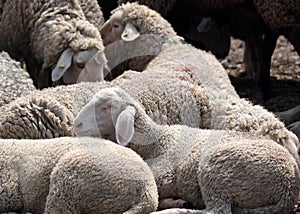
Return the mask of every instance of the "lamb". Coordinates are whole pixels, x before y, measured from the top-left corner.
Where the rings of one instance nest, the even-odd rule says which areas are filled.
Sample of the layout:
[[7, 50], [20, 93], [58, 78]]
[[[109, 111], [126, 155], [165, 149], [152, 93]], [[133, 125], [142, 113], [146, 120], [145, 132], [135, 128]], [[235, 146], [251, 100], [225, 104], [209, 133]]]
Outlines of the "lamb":
[[[21, 98], [1, 108], [0, 123], [0, 138], [13, 138], [21, 139], [25, 138], [36, 139], [50, 138], [74, 135], [72, 128], [74, 118], [79, 112], [92, 98], [98, 91], [104, 88], [118, 85], [129, 92], [130, 94], [141, 102], [145, 109], [152, 119], [161, 124], [184, 124], [193, 127], [207, 128], [210, 123], [210, 113], [211, 111], [207, 94], [202, 88], [189, 83], [188, 81], [182, 81], [173, 75], [169, 75], [164, 72], [158, 72], [152, 71], [141, 73], [132, 71], [128, 71], [111, 82], [84, 83], [45, 89], [23, 98]], [[177, 74], [180, 78], [181, 71]]]
[[34, 87], [32, 79], [30, 78], [28, 73], [23, 69], [21, 67], [20, 63], [17, 62], [10, 58], [10, 56], [5, 52], [0, 52], [0, 80], [1, 78], [0, 86], [1, 90], [0, 91], [0, 107], [20, 97], [25, 96], [29, 94], [33, 91], [35, 91], [35, 87]]
[[[274, 116], [274, 114], [257, 105], [254, 105], [248, 101], [239, 97], [232, 85], [224, 68], [213, 55], [197, 49], [190, 45], [184, 43], [166, 20], [161, 17], [158, 13], [145, 6], [134, 3], [127, 3], [118, 7], [113, 13], [111, 17], [101, 29], [101, 33], [106, 49], [106, 51], [109, 65], [112, 58], [114, 62], [116, 57], [123, 56], [117, 62], [126, 59], [130, 59], [128, 64], [133, 67], [137, 65], [140, 67], [144, 66], [146, 70], [164, 71], [170, 75], [181, 71], [181, 79], [189, 80], [193, 84], [201, 86], [207, 92], [211, 108], [211, 125], [207, 128], [243, 131], [269, 136], [275, 141], [282, 145], [286, 145], [293, 156], [297, 158], [297, 147], [299, 143], [298, 139], [292, 132], [288, 131], [282, 122]], [[155, 59], [149, 60], [149, 57], [136, 59], [122, 53], [130, 53], [130, 49], [142, 50], [141, 55], [133, 52], [136, 56], [143, 56], [150, 52]]]
[[[158, 125], [147, 115], [141, 105], [122, 89], [117, 87], [100, 90], [82, 110], [74, 120], [74, 131], [79, 136], [93, 135], [109, 139], [134, 150], [145, 160], [154, 174], [160, 199], [178, 197], [192, 204], [195, 209], [205, 209], [193, 212], [188, 211], [180, 213], [291, 213], [298, 200], [300, 179], [299, 169], [295, 160], [284, 147], [267, 138], [246, 133], [230, 131], [197, 129], [180, 125]], [[96, 120], [96, 123], [91, 123], [90, 120]]]
[[80, 138], [65, 137], [45, 140], [1, 140], [0, 147], [2, 161], [1, 162], [1, 171], [0, 176], [1, 182], [0, 213], [11, 211], [19, 212], [46, 213], [120, 213], [133, 214], [142, 213], [146, 214], [156, 210], [158, 202], [157, 186], [156, 186], [153, 174], [145, 162], [133, 151], [106, 140], [88, 137]]
[[[16, 0], [10, 1], [2, 1], [0, 11], [2, 11], [0, 19], [0, 49], [7, 51], [14, 59], [24, 59], [28, 71], [35, 85], [39, 89], [60, 84], [70, 84], [82, 81], [98, 81], [103, 80], [108, 70], [104, 53], [104, 46], [99, 32], [100, 26], [103, 22], [102, 12], [96, 0], [82, 1], [75, 0], [67, 1], [57, 1], [53, 0], [49, 1], [39, 0], [33, 2], [29, 0], [20, 1]], [[94, 10], [90, 11], [91, 6]]]

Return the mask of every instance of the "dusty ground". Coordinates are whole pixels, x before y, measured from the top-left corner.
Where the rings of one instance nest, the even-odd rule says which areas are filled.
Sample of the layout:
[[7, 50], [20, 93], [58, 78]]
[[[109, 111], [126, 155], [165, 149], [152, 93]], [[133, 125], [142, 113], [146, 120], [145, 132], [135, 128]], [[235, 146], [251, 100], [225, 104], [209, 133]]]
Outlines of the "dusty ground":
[[284, 37], [280, 37], [277, 42], [277, 46], [272, 58], [271, 70], [273, 94], [275, 96], [264, 103], [257, 100], [256, 97], [257, 93], [253, 82], [244, 78], [236, 77], [244, 70], [243, 59], [243, 48], [244, 44], [239, 40], [233, 39], [230, 52], [228, 57], [221, 62], [229, 72], [233, 84], [241, 97], [249, 98], [253, 103], [262, 105], [271, 111], [279, 111], [288, 109], [300, 104], [300, 59], [293, 47]]

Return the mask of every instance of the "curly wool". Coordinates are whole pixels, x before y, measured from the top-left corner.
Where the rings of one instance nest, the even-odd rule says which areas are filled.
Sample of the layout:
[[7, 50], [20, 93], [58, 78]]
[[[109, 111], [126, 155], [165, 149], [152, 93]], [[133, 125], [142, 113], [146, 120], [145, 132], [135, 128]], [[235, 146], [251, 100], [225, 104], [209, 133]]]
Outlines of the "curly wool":
[[74, 13], [73, 8], [65, 8], [62, 7], [58, 8], [50, 8], [49, 11], [42, 13], [39, 18], [35, 23], [34, 30], [31, 35], [32, 52], [36, 56], [39, 61], [44, 60], [43, 68], [52, 67], [56, 63], [61, 53], [65, 48], [69, 46], [76, 52], [84, 50], [91, 48], [96, 48], [100, 50], [104, 50], [104, 48], [100, 34], [97, 28], [92, 24], [86, 20], [85, 20], [84, 16], [78, 16], [77, 13], [72, 15]]
[[33, 82], [28, 73], [22, 68], [20, 63], [10, 58], [10, 56], [5, 52], [0, 52], [0, 80], [1, 78], [0, 87], [0, 107], [13, 101], [20, 97], [25, 96], [36, 90], [36, 89], [33, 84]]
[[209, 126], [211, 122], [209, 98], [206, 93], [201, 87], [195, 86], [186, 81], [180, 81], [181, 73], [176, 76], [171, 76], [163, 72], [150, 71], [141, 73], [129, 71], [111, 82], [82, 83], [71, 85], [45, 89], [28, 96], [15, 101], [1, 108], [2, 115], [0, 115], [0, 138], [32, 138], [37, 139], [50, 138], [62, 136], [73, 136], [73, 119], [79, 112], [90, 100], [101, 89], [118, 85], [127, 90], [133, 96], [142, 102], [145, 109], [150, 116], [157, 122], [163, 124], [175, 124], [179, 123], [194, 127], [200, 127], [205, 128]]
[[[174, 37], [178, 39], [181, 39], [181, 37], [177, 36], [177, 34], [172, 27], [169, 22], [168, 22], [160, 17], [162, 16], [157, 12], [153, 10], [149, 10], [147, 6], [136, 4], [138, 3], [125, 3], [127, 4], [123, 4], [113, 11], [111, 12], [114, 13], [119, 10], [122, 10], [124, 13], [124, 23], [130, 22], [135, 26], [136, 26], [140, 34], [152, 34], [159, 35], [162, 39], [164, 38], [168, 38]], [[160, 24], [155, 24], [155, 23], [159, 23]]]
[[225, 103], [221, 101], [217, 104], [218, 106], [218, 110], [212, 113], [216, 116], [213, 117], [211, 126], [216, 129], [231, 130], [242, 131], [246, 132], [259, 134], [265, 136], [269, 136], [273, 140], [282, 145], [289, 137], [289, 131], [281, 121], [272, 113], [266, 110], [262, 106], [254, 105], [249, 101], [242, 99], [236, 100], [232, 99], [231, 101]]
[[24, 138], [35, 139], [52, 138], [64, 136], [72, 136], [73, 134], [72, 128], [73, 118], [73, 114], [66, 108], [56, 101], [50, 98], [46, 99], [33, 97], [25, 98], [19, 101], [13, 102], [1, 108], [1, 111], [4, 112], [0, 117], [1, 122], [0, 123], [0, 138], [11, 138], [20, 139]]
[[[27, 0], [21, 1], [14, 0], [10, 1], [6, 1], [2, 8], [3, 12], [0, 21], [0, 29], [1, 35], [0, 44], [0, 48], [7, 50], [12, 57], [18, 59], [22, 57], [24, 58], [31, 77], [36, 78], [38, 72], [50, 71], [56, 63], [61, 53], [69, 46], [76, 51], [94, 47], [100, 50], [104, 50], [101, 37], [99, 32], [100, 26], [95, 27], [95, 20], [91, 24], [87, 19], [92, 19], [88, 13], [86, 18], [84, 11], [88, 10], [81, 7], [80, 2], [76, 0], [64, 1], [56, 1], [34, 0], [36, 1]], [[101, 20], [104, 18], [97, 17], [102, 11], [98, 11], [93, 18]], [[93, 0], [88, 1], [93, 3]], [[84, 0], [82, 3], [85, 6]]]
[[291, 27], [295, 25], [299, 26], [300, 22], [300, 1], [298, 0], [275, 0], [277, 1], [269, 0], [253, 0], [253, 2], [257, 10], [263, 18], [266, 23], [270, 28], [276, 32], [280, 32], [283, 29]]
[[[149, 116], [156, 122], [160, 124], [181, 124], [193, 127], [208, 128], [211, 122], [210, 119], [211, 108], [208, 96], [205, 90], [201, 87], [196, 86], [187, 81], [181, 81], [182, 76], [181, 72], [174, 73], [170, 76], [167, 72], [152, 70], [146, 70], [141, 73], [137, 73], [133, 78], [118, 85], [140, 102]], [[127, 73], [126, 71], [121, 77]]]
[[203, 87], [208, 96], [211, 110], [210, 120], [206, 119], [204, 120], [212, 122], [206, 127], [215, 129], [232, 130], [254, 133], [263, 135], [269, 137], [281, 145], [286, 141], [290, 141], [290, 133], [283, 123], [270, 112], [258, 105], [254, 105], [250, 102], [240, 98], [231, 83], [225, 70], [215, 57], [203, 51], [198, 50], [189, 45], [183, 44], [176, 44], [164, 49], [155, 59], [148, 64], [147, 69], [152, 70], [159, 70], [176, 76], [178, 71], [181, 71], [181, 78], [186, 80], [193, 84]]
[[[206, 208], [202, 213], [210, 212], [215, 213], [290, 213], [298, 200], [300, 179], [299, 169], [295, 160], [284, 147], [263, 136], [245, 132], [201, 129], [178, 125], [159, 125], [150, 118], [139, 103], [126, 92], [118, 87], [100, 90], [91, 101], [78, 115], [75, 119], [76, 134], [81, 135], [91, 133], [100, 135], [99, 130], [105, 130], [108, 138], [120, 144], [125, 145], [137, 152], [147, 163], [153, 172], [158, 189], [160, 199], [169, 198], [180, 198], [191, 204], [194, 208], [201, 209]], [[118, 102], [118, 109], [113, 115], [102, 108], [97, 108], [97, 120], [103, 123], [90, 123], [89, 116], [95, 107], [102, 106], [111, 102]], [[120, 126], [131, 127], [133, 137], [118, 137], [122, 134]], [[113, 121], [122, 121], [111, 128]], [[263, 185], [264, 190], [260, 191]]]
[[0, 165], [1, 190], [0, 207], [0, 212], [3, 213], [10, 211], [14, 211], [18, 213], [43, 213], [47, 214], [60, 213], [91, 213], [95, 214], [134, 213], [147, 214], [156, 210], [158, 202], [157, 188], [154, 179], [153, 175], [146, 163], [135, 153], [131, 150], [117, 145], [109, 141], [97, 138], [65, 138], [45, 140], [1, 140], [0, 147], [0, 154], [2, 159]]
[[[154, 0], [138, 0], [139, 5], [140, 4], [146, 5], [150, 8], [156, 11], [159, 11], [160, 14], [165, 17], [166, 16], [167, 16], [170, 11], [174, 8], [177, 2], [176, 0], [161, 0], [158, 2]], [[120, 5], [127, 2], [137, 2], [136, 0], [118, 0], [118, 4]]]
[[87, 20], [98, 28], [99, 32], [101, 28], [101, 27], [104, 23], [105, 22], [104, 15], [100, 6], [98, 2], [94, 0], [79, 0], [80, 5]]

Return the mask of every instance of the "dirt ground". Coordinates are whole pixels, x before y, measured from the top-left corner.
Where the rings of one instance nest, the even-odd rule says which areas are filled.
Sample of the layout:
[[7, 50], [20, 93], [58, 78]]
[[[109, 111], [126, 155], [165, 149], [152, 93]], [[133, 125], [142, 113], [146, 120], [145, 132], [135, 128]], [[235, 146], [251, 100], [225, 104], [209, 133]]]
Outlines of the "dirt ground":
[[262, 105], [271, 111], [280, 111], [288, 109], [300, 104], [300, 58], [292, 46], [284, 37], [280, 37], [277, 42], [277, 46], [273, 54], [271, 68], [271, 80], [273, 93], [273, 97], [263, 103], [257, 100], [257, 92], [253, 81], [238, 76], [244, 71], [243, 59], [244, 43], [236, 39], [232, 39], [231, 48], [228, 57], [221, 61], [223, 65], [229, 72], [232, 82], [240, 96], [245, 98], [249, 98], [253, 103]]

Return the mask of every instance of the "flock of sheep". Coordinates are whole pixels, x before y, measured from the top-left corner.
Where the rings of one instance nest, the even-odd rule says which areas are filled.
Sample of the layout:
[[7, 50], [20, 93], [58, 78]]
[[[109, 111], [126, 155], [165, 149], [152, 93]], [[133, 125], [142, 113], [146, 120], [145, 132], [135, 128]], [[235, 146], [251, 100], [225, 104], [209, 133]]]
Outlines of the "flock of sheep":
[[[258, 90], [264, 99], [268, 99], [270, 60], [279, 34], [285, 35], [300, 54], [300, 6], [298, 0], [284, 1], [247, 0], [225, 1], [186, 0], [159, 1], [141, 0], [137, 3], [132, 1], [60, 0], [9, 0], [0, 0], [0, 89], [0, 172], [0, 212], [33, 213], [120, 213], [128, 214], [170, 213], [292, 213], [299, 199], [300, 185], [300, 162], [298, 154], [300, 126], [300, 107], [275, 114], [240, 97], [232, 85], [226, 71], [214, 55], [222, 58], [228, 53], [230, 36], [236, 36], [244, 40], [246, 45], [244, 57], [247, 72], [251, 75], [256, 72]], [[213, 54], [206, 52], [203, 48], [210, 50]]]

